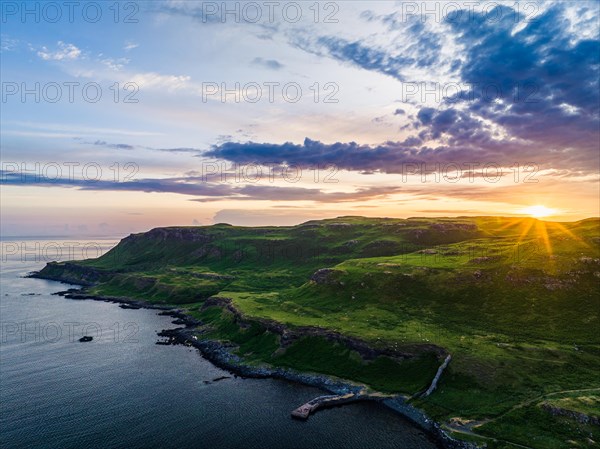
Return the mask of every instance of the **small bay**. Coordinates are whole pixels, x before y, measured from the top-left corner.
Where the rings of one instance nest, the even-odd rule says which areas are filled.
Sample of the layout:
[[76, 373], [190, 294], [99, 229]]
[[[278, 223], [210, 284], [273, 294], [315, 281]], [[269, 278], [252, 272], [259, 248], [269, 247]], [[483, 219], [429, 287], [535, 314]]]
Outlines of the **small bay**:
[[[175, 327], [172, 318], [158, 315], [155, 309], [124, 310], [114, 303], [72, 300], [51, 294], [70, 287], [60, 283], [23, 277], [26, 273], [44, 267], [44, 257], [25, 257], [9, 248], [3, 252], [0, 306], [1, 333], [0, 348], [0, 446], [8, 448], [169, 448], [173, 447], [222, 448], [382, 448], [427, 449], [436, 447], [420, 430], [384, 407], [373, 403], [360, 403], [320, 411], [305, 422], [290, 419], [290, 411], [313, 397], [323, 394], [322, 390], [278, 380], [240, 379], [214, 366], [202, 357], [197, 350], [182, 346], [155, 345], [158, 330]], [[92, 342], [77, 341], [83, 334], [95, 337]]]

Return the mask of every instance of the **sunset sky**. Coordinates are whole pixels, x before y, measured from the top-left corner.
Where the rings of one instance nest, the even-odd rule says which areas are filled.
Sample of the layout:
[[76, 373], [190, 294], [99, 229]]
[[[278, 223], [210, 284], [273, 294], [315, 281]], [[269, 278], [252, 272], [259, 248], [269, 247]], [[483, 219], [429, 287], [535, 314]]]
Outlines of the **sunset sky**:
[[38, 11], [23, 11], [23, 1], [2, 3], [1, 235], [121, 235], [158, 226], [227, 223], [246, 225], [295, 224], [311, 219], [350, 215], [399, 217], [478, 215], [539, 215], [551, 220], [571, 221], [599, 215], [600, 124], [600, 2], [516, 2], [505, 2], [399, 2], [277, 2], [158, 2], [102, 2], [99, 10], [79, 2], [73, 10], [38, 6]]

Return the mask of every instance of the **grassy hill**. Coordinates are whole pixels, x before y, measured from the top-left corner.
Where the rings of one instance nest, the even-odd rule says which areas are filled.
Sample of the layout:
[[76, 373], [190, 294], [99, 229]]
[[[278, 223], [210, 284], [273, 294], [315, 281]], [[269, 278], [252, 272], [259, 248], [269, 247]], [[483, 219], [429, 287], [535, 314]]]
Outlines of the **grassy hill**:
[[[161, 228], [127, 237], [103, 257], [82, 262], [49, 264], [40, 275], [90, 284], [90, 293], [178, 305], [205, 323], [202, 336], [232, 342], [249, 363], [283, 366], [328, 374], [361, 382], [380, 392], [414, 395], [427, 387], [445, 353], [454, 356], [435, 393], [412, 401], [463, 438], [487, 443], [489, 447], [514, 447], [513, 443], [539, 448], [595, 447], [600, 440], [600, 428], [594, 424], [580, 422], [567, 413], [553, 414], [547, 404], [557, 402], [566, 409], [586, 404], [587, 415], [599, 416], [598, 402], [590, 399], [600, 394], [600, 219], [589, 219], [571, 223], [556, 223], [527, 219], [492, 217], [382, 219], [345, 217], [309, 222], [293, 227], [243, 228], [223, 224], [207, 227]], [[230, 299], [230, 308], [206, 301], [214, 296]], [[369, 352], [354, 342], [367, 342]]]

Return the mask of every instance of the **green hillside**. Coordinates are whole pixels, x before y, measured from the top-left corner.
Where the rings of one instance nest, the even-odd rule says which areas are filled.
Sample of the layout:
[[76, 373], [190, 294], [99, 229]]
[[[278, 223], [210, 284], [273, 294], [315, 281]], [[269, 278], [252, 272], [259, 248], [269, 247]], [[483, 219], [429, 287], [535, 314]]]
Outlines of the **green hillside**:
[[[489, 447], [512, 447], [516, 444], [538, 448], [595, 447], [600, 441], [600, 428], [592, 423], [584, 423], [566, 413], [551, 413], [547, 403], [586, 410], [586, 416], [600, 416], [597, 400], [588, 400], [600, 394], [600, 220], [595, 218], [572, 223], [556, 223], [527, 219], [486, 217], [386, 219], [345, 217], [309, 222], [293, 227], [243, 228], [223, 224], [207, 227], [161, 228], [127, 237], [102, 257], [81, 262], [48, 264], [40, 276], [87, 283], [89, 293], [177, 305], [205, 323], [197, 332], [205, 338], [232, 342], [248, 363], [291, 367], [301, 370], [328, 374], [360, 382], [379, 392], [415, 395], [428, 386], [445, 354], [453, 355], [436, 391], [428, 398], [413, 398], [412, 402], [451, 430], [456, 437], [487, 443]], [[210, 297], [229, 298], [231, 308], [216, 301], [205, 303]], [[293, 338], [283, 339], [279, 328], [289, 329]], [[372, 351], [361, 350], [354, 342], [364, 342]]]

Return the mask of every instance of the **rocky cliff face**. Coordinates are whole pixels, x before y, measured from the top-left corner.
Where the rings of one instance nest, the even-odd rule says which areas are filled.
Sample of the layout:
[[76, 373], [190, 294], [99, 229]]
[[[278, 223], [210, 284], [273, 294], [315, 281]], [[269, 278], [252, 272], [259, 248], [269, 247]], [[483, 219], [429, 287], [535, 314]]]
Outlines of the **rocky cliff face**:
[[185, 227], [179, 228], [155, 228], [145, 233], [139, 234], [132, 234], [122, 240], [122, 243], [136, 243], [142, 241], [154, 240], [163, 242], [176, 240], [177, 241], [191, 242], [208, 243], [214, 240], [214, 235], [207, 232], [205, 228]]
[[109, 279], [113, 273], [69, 262], [60, 263], [54, 262], [50, 262], [39, 272], [31, 274], [31, 277], [54, 280], [67, 283], [86, 286], [90, 286]]
[[[262, 318], [252, 317], [252, 321], [260, 324], [263, 328], [280, 337], [280, 345], [285, 348], [301, 338], [308, 337], [320, 337], [341, 344], [358, 353], [366, 360], [373, 360], [380, 356], [385, 356], [397, 359], [408, 359], [428, 352], [434, 354], [441, 359], [449, 355], [445, 349], [432, 344], [406, 345], [396, 348], [386, 347], [376, 348], [359, 339], [350, 337], [331, 330], [317, 327], [301, 326], [290, 328], [276, 321]], [[213, 306], [224, 308], [234, 315], [237, 325], [246, 326], [248, 320], [237, 310], [229, 298], [213, 296], [204, 302], [202, 309]]]

